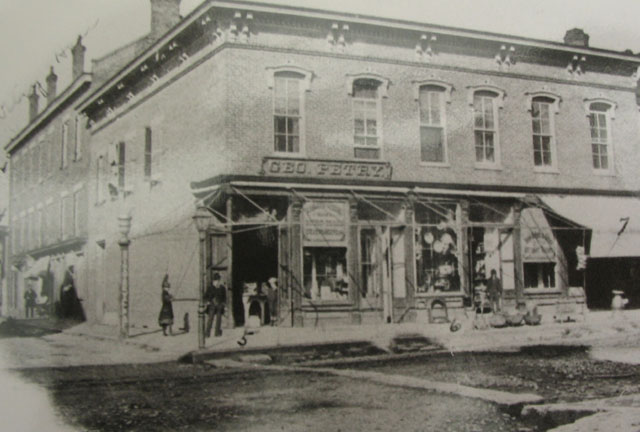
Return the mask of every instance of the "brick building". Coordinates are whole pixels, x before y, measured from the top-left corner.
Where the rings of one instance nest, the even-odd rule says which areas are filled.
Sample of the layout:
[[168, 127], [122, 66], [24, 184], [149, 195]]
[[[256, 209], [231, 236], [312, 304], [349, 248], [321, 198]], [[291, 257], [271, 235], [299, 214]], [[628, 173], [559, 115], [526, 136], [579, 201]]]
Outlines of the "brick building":
[[[529, 300], [552, 314], [554, 304], [570, 301], [585, 284], [594, 305], [608, 301], [613, 280], [598, 280], [590, 295], [590, 263], [583, 271], [577, 250], [592, 256], [588, 262], [621, 265], [632, 290], [640, 249], [636, 246], [640, 157], [637, 88], [639, 57], [630, 54], [591, 48], [583, 31], [572, 29], [560, 43], [364, 16], [237, 1], [206, 1], [110, 74], [77, 98], [72, 108], [87, 119], [88, 164], [83, 170], [89, 218], [82, 253], [85, 270], [83, 301], [88, 318], [102, 323], [117, 323], [119, 270], [118, 215], [132, 215], [130, 262], [130, 310], [132, 327], [155, 327], [163, 275], [169, 274], [175, 296], [188, 300], [175, 304], [176, 316], [196, 312], [199, 285], [198, 234], [193, 224], [194, 202], [210, 211], [204, 264], [222, 274], [229, 289], [229, 325], [240, 325], [254, 312], [279, 325], [311, 326], [326, 323], [434, 321], [463, 314], [494, 269], [502, 280], [507, 309]], [[256, 292], [270, 277], [278, 280], [276, 315], [266, 313], [267, 297]], [[152, 1], [161, 17], [178, 17], [179, 0]], [[36, 203], [11, 210], [12, 224], [34, 207]]]

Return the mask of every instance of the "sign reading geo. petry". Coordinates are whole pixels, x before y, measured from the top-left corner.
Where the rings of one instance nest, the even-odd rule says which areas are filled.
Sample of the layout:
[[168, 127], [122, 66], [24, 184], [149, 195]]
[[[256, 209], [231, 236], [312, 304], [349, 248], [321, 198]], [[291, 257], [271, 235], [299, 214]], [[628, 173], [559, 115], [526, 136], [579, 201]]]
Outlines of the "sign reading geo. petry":
[[341, 179], [376, 180], [390, 180], [392, 172], [390, 163], [386, 162], [351, 161], [322, 160], [264, 157], [262, 165], [262, 174], [269, 176], [292, 177], [311, 177]]

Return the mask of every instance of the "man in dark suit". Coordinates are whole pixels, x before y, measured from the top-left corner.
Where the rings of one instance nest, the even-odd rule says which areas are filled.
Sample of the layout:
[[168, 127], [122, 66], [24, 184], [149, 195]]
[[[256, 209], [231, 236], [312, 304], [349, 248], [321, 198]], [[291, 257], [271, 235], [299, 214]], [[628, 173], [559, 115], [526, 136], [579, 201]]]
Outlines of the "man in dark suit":
[[204, 296], [205, 301], [208, 303], [208, 318], [206, 328], [206, 337], [210, 337], [211, 330], [214, 318], [215, 316], [215, 331], [214, 335], [217, 337], [222, 335], [221, 322], [226, 302], [226, 288], [221, 281], [221, 276], [219, 273], [215, 272], [212, 277], [212, 283], [207, 289]]

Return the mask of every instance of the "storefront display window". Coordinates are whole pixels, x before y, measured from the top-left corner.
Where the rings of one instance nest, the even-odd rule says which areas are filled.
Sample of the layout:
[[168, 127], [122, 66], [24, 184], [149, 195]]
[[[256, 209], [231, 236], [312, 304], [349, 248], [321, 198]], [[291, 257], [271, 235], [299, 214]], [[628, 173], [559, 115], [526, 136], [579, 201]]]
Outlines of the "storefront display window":
[[304, 298], [314, 301], [348, 301], [349, 287], [349, 278], [347, 273], [346, 258], [346, 248], [332, 247], [306, 247], [304, 250]]
[[525, 288], [536, 288], [534, 289], [543, 288], [555, 288], [555, 263], [549, 262], [538, 263], [528, 262], [524, 264], [524, 276]]
[[415, 241], [417, 280], [417, 293], [443, 292], [459, 292], [461, 288], [460, 284], [459, 265], [458, 228], [455, 215], [455, 204], [430, 202], [422, 204], [422, 208], [416, 210], [416, 218], [417, 226], [415, 232]]

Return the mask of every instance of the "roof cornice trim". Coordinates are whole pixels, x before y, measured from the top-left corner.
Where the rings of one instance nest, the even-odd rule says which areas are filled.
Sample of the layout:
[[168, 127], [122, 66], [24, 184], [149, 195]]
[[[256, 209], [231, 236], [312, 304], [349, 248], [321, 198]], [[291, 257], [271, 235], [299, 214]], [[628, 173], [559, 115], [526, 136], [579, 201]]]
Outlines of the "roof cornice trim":
[[63, 104], [69, 100], [82, 86], [92, 81], [92, 75], [85, 72], [77, 78], [50, 104], [32, 121], [4, 146], [6, 152], [12, 152], [26, 137], [38, 127], [54, 112]]

